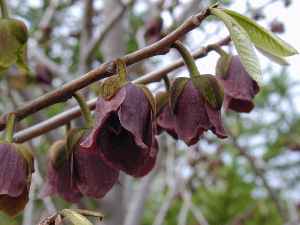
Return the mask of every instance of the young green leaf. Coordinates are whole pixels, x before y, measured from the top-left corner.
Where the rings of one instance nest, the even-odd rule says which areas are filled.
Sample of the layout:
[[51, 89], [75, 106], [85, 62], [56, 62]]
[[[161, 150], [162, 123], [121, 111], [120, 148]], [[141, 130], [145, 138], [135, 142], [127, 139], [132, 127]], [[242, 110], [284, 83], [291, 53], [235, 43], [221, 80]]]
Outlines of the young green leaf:
[[298, 54], [297, 50], [274, 34], [258, 24], [254, 21], [247, 17], [238, 13], [227, 9], [223, 9], [223, 12], [232, 17], [239, 25], [243, 27], [248, 34], [251, 40], [257, 48], [259, 48], [272, 55], [274, 55], [278, 57], [284, 57], [293, 55]]
[[289, 65], [289, 63], [288, 60], [287, 62], [285, 58], [273, 55], [269, 53], [262, 49], [258, 48], [257, 48], [259, 51], [260, 52], [266, 57], [272, 61], [278, 64], [285, 66]]
[[240, 55], [241, 61], [246, 70], [253, 79], [259, 82], [260, 82], [261, 78], [261, 74], [260, 65], [256, 54], [253, 46], [246, 31], [230, 16], [226, 14], [223, 10], [215, 8], [211, 8], [210, 10], [212, 14], [216, 16], [224, 22], [230, 33], [231, 38], [236, 48], [239, 55]]

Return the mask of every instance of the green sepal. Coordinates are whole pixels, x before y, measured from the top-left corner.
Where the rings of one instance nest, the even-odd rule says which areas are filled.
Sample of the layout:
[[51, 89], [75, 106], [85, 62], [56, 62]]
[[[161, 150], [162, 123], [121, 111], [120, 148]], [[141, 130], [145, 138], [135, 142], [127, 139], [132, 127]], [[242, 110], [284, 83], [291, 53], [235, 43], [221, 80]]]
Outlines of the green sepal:
[[74, 210], [68, 209], [62, 209], [59, 214], [65, 219], [72, 223], [74, 225], [93, 225], [87, 218]]
[[214, 76], [206, 74], [207, 75], [202, 75], [197, 77], [193, 77], [192, 80], [194, 86], [199, 92], [199, 94], [203, 96], [206, 101], [207, 102], [208, 102], [211, 107], [218, 110], [221, 109], [223, 101], [224, 95], [223, 89], [222, 88]]
[[62, 139], [57, 141], [53, 144], [52, 145], [49, 150], [49, 158], [52, 164], [52, 165], [55, 169], [59, 169], [65, 162], [65, 161], [69, 159], [70, 155], [68, 154], [66, 144], [66, 140], [64, 139]]
[[4, 71], [12, 65], [16, 63], [19, 67], [28, 70], [26, 63], [25, 56], [25, 47], [28, 37], [28, 33], [27, 29], [25, 25], [22, 21], [15, 19], [0, 19], [0, 50], [1, 48], [0, 55], [0, 72]]
[[121, 79], [119, 75], [114, 75], [108, 78], [100, 84], [99, 94], [106, 100], [108, 100], [112, 98], [122, 87], [128, 83], [128, 82]]
[[28, 167], [28, 174], [30, 174], [34, 172], [34, 157], [32, 152], [27, 145], [23, 144], [13, 144], [15, 145], [17, 150], [22, 156], [26, 162]]
[[152, 109], [153, 114], [154, 113], [153, 115], [156, 115], [156, 104], [155, 99], [153, 95], [149, 89], [144, 85], [140, 84], [134, 84], [138, 87], [143, 91]]
[[75, 147], [88, 129], [84, 128], [74, 128], [70, 130], [69, 130], [67, 134], [66, 143], [66, 147], [68, 151], [68, 153], [72, 153], [74, 151]]
[[226, 78], [231, 63], [232, 57], [232, 55], [228, 54], [224, 55], [222, 55], [218, 60], [216, 67], [216, 75], [219, 76], [223, 76], [221, 77]]
[[165, 105], [169, 103], [169, 96], [170, 96], [169, 92], [163, 91], [165, 92], [158, 92], [155, 97], [156, 107], [157, 115], [159, 114]]
[[170, 106], [172, 111], [174, 112], [175, 110], [176, 105], [178, 97], [180, 96], [183, 90], [187, 83], [190, 79], [191, 78], [182, 77], [178, 77], [180, 78], [176, 78], [171, 87], [170, 92]]

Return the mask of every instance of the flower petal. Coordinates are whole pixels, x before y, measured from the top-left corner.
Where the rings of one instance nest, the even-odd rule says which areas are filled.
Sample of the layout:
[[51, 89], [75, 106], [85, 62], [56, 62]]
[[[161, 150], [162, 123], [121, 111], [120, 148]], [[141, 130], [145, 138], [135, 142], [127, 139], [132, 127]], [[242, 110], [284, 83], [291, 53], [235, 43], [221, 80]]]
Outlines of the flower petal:
[[176, 121], [176, 130], [178, 137], [184, 141], [188, 145], [192, 145], [196, 143], [199, 139], [203, 132], [209, 129], [211, 125], [205, 109], [205, 100], [200, 96], [198, 91], [193, 85], [191, 80], [187, 82], [187, 83], [178, 99], [176, 104], [174, 113]]
[[253, 100], [254, 96], [258, 93], [259, 87], [256, 81], [254, 81], [246, 71], [241, 62], [239, 56], [233, 56], [226, 76], [217, 76], [218, 79], [223, 86], [225, 95], [224, 100], [224, 106], [225, 110], [230, 109], [239, 112], [249, 112], [253, 109], [254, 105]]
[[90, 197], [100, 198], [104, 196], [113, 186], [117, 182], [119, 173], [118, 170], [113, 169], [105, 164], [100, 157], [98, 153], [90, 151], [86, 151], [84, 148], [80, 148], [75, 151], [75, 163], [77, 171], [78, 176], [78, 180], [77, 185], [81, 193]]
[[98, 133], [103, 125], [103, 124], [112, 112], [116, 112], [117, 111], [124, 100], [126, 96], [126, 92], [125, 87], [122, 87], [110, 100], [106, 100], [100, 96], [98, 98], [96, 104], [95, 117], [96, 115], [96, 124], [93, 129], [87, 137], [80, 143], [81, 147], [91, 149], [96, 149], [96, 141], [98, 134]]
[[7, 143], [1, 143], [0, 146], [0, 195], [7, 195], [11, 197], [16, 197], [22, 194], [27, 185], [27, 168], [25, 159], [18, 153], [15, 145]]

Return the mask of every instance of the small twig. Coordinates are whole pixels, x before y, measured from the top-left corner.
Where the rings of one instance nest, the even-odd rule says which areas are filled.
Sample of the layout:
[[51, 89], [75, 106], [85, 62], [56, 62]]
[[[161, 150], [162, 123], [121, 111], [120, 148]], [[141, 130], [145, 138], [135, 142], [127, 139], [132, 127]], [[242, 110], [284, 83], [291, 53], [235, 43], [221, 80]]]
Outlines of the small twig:
[[[24, 142], [31, 139], [39, 136], [63, 125], [80, 116], [81, 114], [79, 107], [74, 107], [49, 119], [42, 122], [31, 127], [16, 133], [14, 137], [14, 141], [19, 143]], [[152, 82], [160, 81], [162, 77], [174, 70], [184, 65], [184, 62], [180, 59], [171, 64], [170, 65], [158, 70], [145, 75], [133, 81], [135, 83], [146, 84]], [[200, 49], [193, 54], [194, 58], [200, 58], [206, 56], [208, 52], [212, 51], [211, 45]], [[222, 45], [226, 45], [230, 42], [230, 38], [228, 37], [214, 44]], [[95, 98], [87, 102], [91, 110], [94, 110], [96, 102], [96, 98]]]

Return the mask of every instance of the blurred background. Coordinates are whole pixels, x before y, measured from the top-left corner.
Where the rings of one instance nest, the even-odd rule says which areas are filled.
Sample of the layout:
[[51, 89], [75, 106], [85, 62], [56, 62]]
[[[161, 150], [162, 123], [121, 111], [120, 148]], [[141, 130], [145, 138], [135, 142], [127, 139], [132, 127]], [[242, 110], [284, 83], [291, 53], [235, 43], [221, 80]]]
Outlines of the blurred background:
[[[140, 180], [121, 174], [119, 183], [101, 200], [85, 198], [77, 205], [71, 205], [56, 196], [41, 199], [39, 195], [45, 179], [47, 151], [54, 141], [64, 136], [64, 128], [57, 129], [30, 141], [36, 157], [36, 170], [33, 176], [29, 203], [23, 213], [12, 219], [0, 213], [0, 225], [26, 225], [37, 224], [42, 219], [64, 208], [80, 207], [102, 212], [105, 216], [104, 221], [94, 224], [121, 225], [281, 225], [300, 225], [300, 74], [300, 55], [289, 58], [290, 66], [283, 67], [271, 62], [262, 55], [258, 53], [263, 73], [261, 90], [255, 99], [256, 108], [250, 114], [241, 114], [230, 112], [223, 112], [223, 120], [233, 137], [223, 140], [217, 140], [210, 132], [203, 136], [198, 144], [188, 148], [182, 141], [176, 141], [164, 133], [159, 136], [160, 151], [156, 168], [148, 175]], [[29, 64], [32, 71], [30, 77], [13, 67], [8, 71], [8, 75], [0, 81], [0, 114], [13, 110], [22, 104], [60, 86], [64, 83], [79, 77], [104, 62], [146, 46], [176, 28], [187, 18], [215, 1], [201, 0], [21, 0], [8, 0], [12, 14], [26, 22], [30, 30], [30, 39], [28, 45]], [[290, 0], [223, 0], [223, 6], [235, 10], [256, 20], [260, 24], [270, 29], [300, 51], [299, 15], [300, 1]], [[192, 31], [182, 40], [192, 51], [222, 39], [228, 34], [223, 24], [210, 17], [200, 27]], [[131, 80], [170, 64], [180, 57], [176, 52], [172, 51], [166, 55], [154, 57], [129, 67]], [[72, 100], [67, 102], [54, 105], [27, 118], [18, 125], [17, 129], [21, 129], [45, 120], [77, 104]], [[200, 72], [214, 74], [217, 58], [217, 53], [210, 53], [207, 57], [197, 60]], [[97, 96], [97, 84], [93, 84], [84, 90], [88, 99]], [[187, 75], [183, 67], [170, 73], [169, 78]], [[163, 82], [149, 84], [152, 91], [164, 90]], [[235, 53], [234, 48], [230, 45], [224, 50]], [[80, 125], [83, 121], [77, 120], [73, 123]]]

